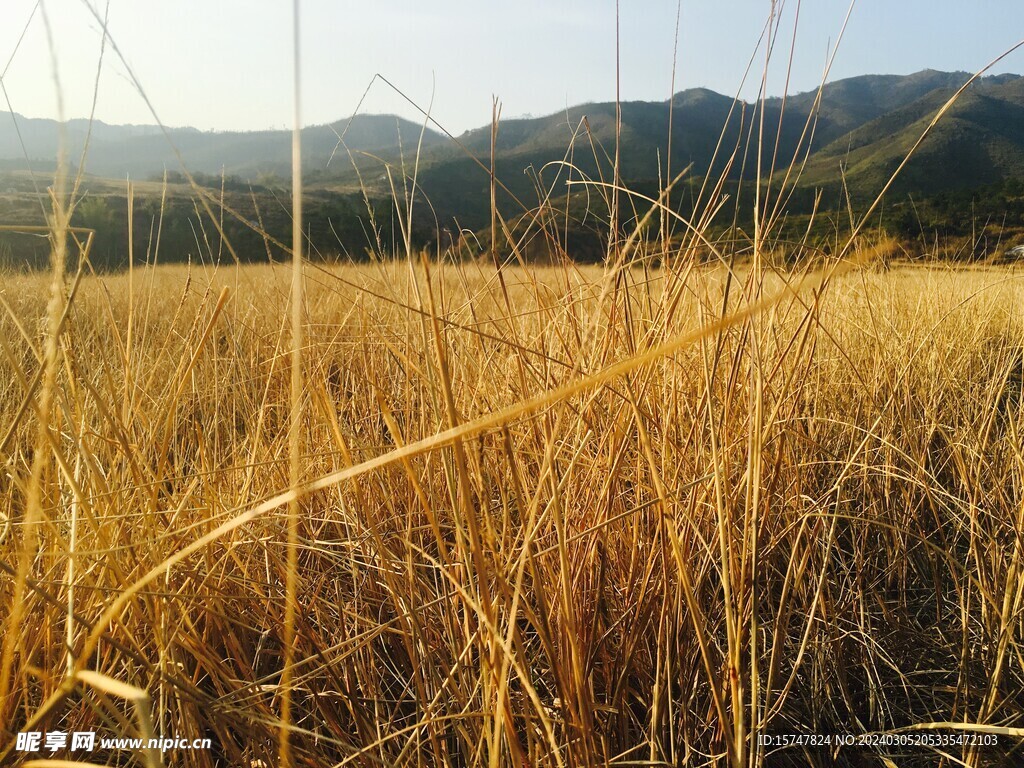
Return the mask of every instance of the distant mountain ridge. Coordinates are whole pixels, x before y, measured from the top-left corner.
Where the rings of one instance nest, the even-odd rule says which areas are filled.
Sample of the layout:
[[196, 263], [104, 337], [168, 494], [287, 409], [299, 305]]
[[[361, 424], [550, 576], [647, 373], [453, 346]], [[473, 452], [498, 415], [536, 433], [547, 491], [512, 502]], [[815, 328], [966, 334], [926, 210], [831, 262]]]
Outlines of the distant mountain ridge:
[[[832, 82], [821, 89], [751, 105], [700, 87], [680, 92], [665, 102], [622, 102], [620, 169], [626, 183], [652, 184], [664, 177], [670, 161], [673, 175], [688, 166], [693, 177], [726, 173], [733, 178], [754, 178], [756, 153], [742, 151], [754, 119], [763, 110], [766, 139], [779, 151], [766, 153], [764, 173], [806, 157], [803, 187], [837, 189], [844, 177], [851, 194], [866, 196], [878, 191], [940, 107], [971, 77], [969, 73], [926, 70], [909, 75], [865, 75]], [[340, 191], [358, 191], [363, 184], [376, 196], [388, 196], [392, 190], [376, 158], [397, 161], [402, 143], [407, 161], [423, 135], [417, 182], [441, 218], [457, 220], [461, 226], [480, 227], [489, 219], [489, 176], [466, 152], [489, 164], [491, 133], [489, 125], [457, 136], [460, 147], [437, 131], [395, 116], [360, 115], [350, 119], [304, 129], [303, 157], [312, 185]], [[935, 193], [1024, 176], [1024, 76], [1000, 75], [978, 79], [928, 138], [893, 190], [898, 194]], [[527, 203], [536, 202], [538, 189], [564, 195], [569, 161], [576, 177], [609, 178], [615, 148], [616, 104], [592, 102], [542, 117], [504, 120], [499, 127], [496, 146], [496, 172], [511, 193]], [[218, 174], [222, 171], [255, 181], [262, 175], [277, 174], [286, 179], [290, 166], [290, 131], [209, 132], [180, 128], [167, 131], [191, 171]], [[85, 170], [98, 176], [146, 178], [180, 167], [161, 129], [151, 126], [111, 126], [96, 122]], [[53, 166], [58, 132], [54, 121], [17, 119], [30, 159]], [[15, 166], [25, 156], [9, 113], [0, 113], [0, 168]], [[77, 161], [86, 129], [85, 120], [68, 124], [71, 161]], [[672, 111], [671, 158], [668, 154], [669, 107]]]
[[[910, 75], [866, 75], [833, 82], [816, 91], [765, 100], [763, 106], [740, 102], [707, 89], [689, 89], [673, 96], [671, 173], [690, 167], [691, 177], [728, 175], [750, 179], [756, 174], [756, 153], [743, 151], [753, 121], [763, 107], [766, 141], [773, 147], [778, 136], [778, 152], [767, 151], [763, 173], [787, 167], [794, 158], [808, 161], [800, 186], [839, 190], [845, 173], [847, 187], [854, 198], [872, 196], [878, 192], [939, 109], [971, 77], [970, 73], [927, 70]], [[894, 194], [919, 193], [928, 195], [1024, 176], [1024, 76], [998, 75], [977, 80], [920, 148], [893, 189]], [[573, 133], [577, 132], [573, 162], [585, 176], [609, 178], [615, 142], [615, 103], [579, 105], [556, 115], [501, 124], [497, 143], [499, 175], [516, 195], [536, 200], [535, 181], [522, 171], [531, 166], [536, 172], [548, 164], [548, 180], [557, 171]], [[460, 212], [467, 222], [482, 222], [487, 210], [487, 176], [457, 148], [445, 144], [424, 154], [418, 182], [440, 209]], [[622, 102], [620, 168], [627, 183], [654, 182], [665, 175], [670, 102]], [[464, 146], [480, 158], [489, 155], [490, 128], [481, 128], [459, 137]]]
[[[255, 177], [259, 173], [288, 174], [291, 166], [291, 131], [277, 130], [214, 132], [185, 127], [163, 129], [155, 125], [136, 125], [115, 126], [94, 120], [85, 170], [94, 175], [113, 178], [142, 178], [180, 169], [180, 164], [168, 140], [180, 151], [190, 171], [214, 174], [223, 170], [230, 174]], [[346, 146], [353, 151], [372, 152], [393, 150], [402, 142], [415, 144], [423, 127], [394, 115], [359, 115], [327, 125], [310, 126], [303, 130], [304, 165], [312, 170], [326, 167], [333, 153], [338, 152], [347, 165]], [[0, 161], [24, 163], [26, 153], [29, 160], [52, 164], [57, 154], [59, 127], [54, 120], [27, 118], [0, 111]], [[88, 120], [77, 119], [67, 122], [68, 158], [77, 165], [89, 127]], [[434, 146], [444, 140], [439, 133], [428, 129], [424, 135], [424, 147]]]

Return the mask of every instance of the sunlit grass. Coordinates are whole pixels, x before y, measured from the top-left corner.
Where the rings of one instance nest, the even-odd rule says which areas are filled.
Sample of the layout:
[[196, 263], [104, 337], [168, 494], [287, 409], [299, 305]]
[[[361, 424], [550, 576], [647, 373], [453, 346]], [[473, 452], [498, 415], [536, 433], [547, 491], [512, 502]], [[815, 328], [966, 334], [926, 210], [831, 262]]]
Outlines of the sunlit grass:
[[[596, 765], [633, 761], [709, 763], [727, 755], [736, 720], [760, 732], [866, 732], [945, 720], [1019, 726], [1021, 557], [1021, 284], [1008, 270], [897, 269], [848, 273], [822, 289], [785, 296], [762, 314], [715, 333], [661, 360], [449, 447], [419, 453], [302, 499], [293, 749], [300, 764]], [[136, 269], [131, 304], [125, 275], [84, 279], [63, 334], [50, 446], [56, 458], [41, 480], [43, 518], [20, 626], [7, 717], [17, 730], [56, 689], [66, 664], [66, 570], [75, 562], [72, 656], [114, 595], [239, 511], [288, 488], [287, 268]], [[508, 317], [494, 267], [472, 265], [307, 267], [304, 482], [429, 437], [450, 425], [444, 376], [459, 424], [505, 408], [719, 318], [726, 281], [724, 268], [627, 270], [614, 300], [602, 288], [602, 268], [505, 269], [515, 314]], [[156, 733], [210, 735], [215, 751], [177, 754], [188, 765], [248, 765], [275, 760], [285, 568], [283, 507], [217, 538], [139, 591], [105, 629], [86, 666], [151, 693]], [[5, 282], [3, 423], [11, 423], [39, 362], [16, 325], [34, 332], [44, 320], [46, 277], [22, 275]], [[6, 450], [0, 559], [10, 569], [17, 557], [36, 420], [23, 416]], [[116, 704], [78, 687], [47, 713], [49, 728], [134, 731]], [[732, 283], [728, 312], [741, 308], [757, 274], [744, 268]], [[751, 386], [756, 359], [765, 371], [758, 396]], [[751, 652], [760, 677], [751, 712]], [[776, 291], [784, 278], [767, 277], [763, 292]], [[69, 547], [72, 509], [77, 509], [74, 552]], [[742, 665], [730, 662], [730, 631]], [[425, 308], [429, 280], [436, 315]], [[123, 332], [134, 315], [132, 346]]]
[[[482, 260], [465, 248], [418, 253], [411, 242], [418, 156], [387, 170], [400, 240], [384, 245], [370, 220], [370, 264], [240, 266], [219, 222], [236, 213], [192, 183], [222, 265], [142, 267], [159, 256], [156, 239], [134, 256], [127, 274], [95, 276], [81, 247], [64, 252], [74, 196], [51, 195], [52, 274], [6, 274], [0, 292], [0, 632], [0, 761], [13, 759], [15, 733], [29, 730], [211, 739], [213, 748], [163, 756], [173, 765], [263, 767], [273, 765], [559, 766], [642, 765], [988, 765], [1014, 762], [1023, 724], [1024, 498], [1022, 286], [1013, 270], [903, 266], [896, 242], [869, 229], [882, 195], [828, 243], [775, 241], [801, 157], [777, 158], [791, 174], [756, 179], [752, 236], [722, 229], [727, 174], [704, 182], [699, 215], [685, 222], [669, 207], [669, 178], [654, 199], [621, 187], [617, 160], [609, 181], [572, 179], [606, 212], [607, 251], [601, 266], [576, 266], [559, 229], [556, 199], [543, 195], [533, 211], [499, 212], [492, 160], [490, 248]], [[998, 745], [776, 747], [762, 741], [769, 734], [865, 735], [911, 728], [999, 737]], [[746, 147], [720, 147], [727, 167], [770, 150], [772, 128], [761, 121]], [[159, 764], [155, 751], [107, 751], [84, 758], [110, 765]], [[529, 239], [542, 241], [549, 266], [530, 266]], [[923, 130], [918, 147], [959, 94]]]

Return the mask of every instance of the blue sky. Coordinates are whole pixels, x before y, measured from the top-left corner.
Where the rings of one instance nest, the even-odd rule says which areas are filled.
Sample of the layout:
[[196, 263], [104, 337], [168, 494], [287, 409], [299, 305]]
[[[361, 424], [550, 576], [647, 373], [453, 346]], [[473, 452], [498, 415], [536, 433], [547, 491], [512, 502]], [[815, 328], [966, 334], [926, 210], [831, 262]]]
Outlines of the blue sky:
[[[376, 73], [381, 73], [426, 108], [433, 98], [432, 114], [454, 134], [489, 122], [492, 93], [502, 98], [504, 117], [547, 114], [575, 104], [615, 98], [615, 0], [520, 0], [511, 3], [482, 0], [378, 0], [302, 0], [303, 119], [306, 124], [331, 121], [351, 114]], [[110, 0], [110, 31], [164, 123], [211, 129], [253, 129], [291, 126], [292, 61], [291, 4], [288, 0]], [[868, 73], [911, 73], [922, 68], [976, 71], [1024, 36], [1024, 1], [1009, 0], [858, 0], [829, 79]], [[772, 6], [769, 0], [682, 0], [675, 91], [701, 85], [729, 95], [757, 96], [764, 50], [756, 52], [755, 70], [744, 88], [740, 85]], [[670, 95], [677, 0], [620, 0], [621, 90], [623, 99], [664, 100]], [[38, 0], [0, 0], [0, 72], [13, 110], [32, 117], [56, 117], [55, 88], [42, 13], [37, 9], [18, 51], [10, 58]], [[43, 0], [54, 38], [66, 116], [79, 118], [89, 113], [100, 44], [99, 29], [86, 6], [94, 5], [102, 16], [106, 0]], [[800, 10], [790, 91], [808, 90], [818, 83], [849, 6], [849, 0], [804, 0]], [[109, 48], [100, 82], [97, 117], [110, 123], [151, 123], [154, 119]], [[770, 96], [783, 92], [797, 1], [782, 4], [780, 35], [767, 81]], [[361, 111], [394, 112], [414, 118], [416, 112], [381, 82], [375, 83]], [[992, 71], [1024, 73], [1024, 53], [1014, 53]]]

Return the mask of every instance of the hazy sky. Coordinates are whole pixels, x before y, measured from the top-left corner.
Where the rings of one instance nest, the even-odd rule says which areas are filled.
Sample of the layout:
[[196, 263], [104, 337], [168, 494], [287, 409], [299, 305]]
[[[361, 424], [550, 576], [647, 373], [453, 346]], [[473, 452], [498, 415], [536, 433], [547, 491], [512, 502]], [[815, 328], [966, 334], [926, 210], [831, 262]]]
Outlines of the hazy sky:
[[[398, 1], [302, 0], [303, 119], [307, 124], [328, 122], [352, 114], [375, 73], [382, 74], [426, 109], [433, 93], [433, 116], [455, 134], [489, 122], [492, 93], [502, 98], [504, 117], [547, 114], [581, 102], [612, 100], [615, 94], [615, 0], [519, 0], [512, 2], [469, 0]], [[291, 128], [292, 68], [292, 3], [288, 0], [109, 0], [109, 31], [165, 125], [220, 129]], [[1024, 36], [1023, 0], [858, 0], [829, 79], [868, 73], [910, 73], [921, 69], [976, 70]], [[701, 85], [732, 96], [737, 90], [771, 8], [770, 0], [682, 0], [675, 90]], [[38, 0], [0, 0], [0, 71], [12, 110], [31, 117], [55, 117], [57, 102], [46, 32]], [[621, 98], [664, 101], [670, 95], [677, 0], [621, 0]], [[88, 116], [102, 37], [88, 6], [103, 14], [106, 0], [42, 0], [51, 25], [67, 117]], [[805, 91], [816, 85], [849, 6], [849, 0], [803, 0], [790, 90]], [[100, 82], [97, 117], [109, 123], [153, 123], [153, 118], [115, 53], [108, 47]], [[769, 95], [782, 93], [797, 2], [787, 0], [768, 85]], [[375, 82], [361, 111], [417, 115], [385, 83]], [[1016, 52], [992, 71], [1024, 73], [1024, 53]], [[756, 96], [764, 52], [743, 95]], [[17, 53], [15, 49], [27, 22], [29, 26]]]

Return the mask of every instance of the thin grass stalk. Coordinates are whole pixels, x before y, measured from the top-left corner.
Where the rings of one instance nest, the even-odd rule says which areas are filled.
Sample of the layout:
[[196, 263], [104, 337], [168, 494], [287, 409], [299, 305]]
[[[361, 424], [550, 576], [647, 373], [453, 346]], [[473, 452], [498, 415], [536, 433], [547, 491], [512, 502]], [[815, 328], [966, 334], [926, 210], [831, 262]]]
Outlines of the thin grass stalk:
[[613, 171], [613, 185], [611, 199], [611, 207], [609, 245], [609, 261], [611, 254], [617, 253], [619, 237], [619, 196], [617, 191], [621, 181], [620, 170], [621, 136], [622, 121], [621, 98], [620, 38], [620, 2], [616, 0], [615, 11], [615, 59], [616, 63], [615, 74], [616, 79], [615, 118], [615, 147]]
[[[74, 669], [75, 627], [74, 617], [75, 611], [75, 591], [79, 509], [81, 505], [78, 495], [73, 495], [70, 504], [70, 512], [69, 550], [67, 556], [66, 584], [67, 606], [65, 622], [66, 662], [65, 666], [67, 675], [71, 675]], [[76, 484], [80, 487], [82, 478], [82, 456], [80, 451], [76, 454], [74, 468], [74, 476]], [[84, 424], [80, 426], [79, 433], [84, 435]]]
[[[301, 75], [300, 0], [293, 0], [293, 61], [294, 117], [292, 137], [292, 247], [290, 380], [289, 461], [289, 479], [292, 490], [300, 488], [303, 441], [302, 436], [303, 373], [302, 368], [304, 286], [303, 281], [303, 193], [301, 128]], [[293, 688], [296, 635], [295, 627], [299, 586], [299, 497], [294, 493], [287, 506], [287, 552], [283, 638], [283, 664], [281, 678], [281, 723], [279, 741], [279, 757], [282, 768], [291, 768], [296, 764], [290, 739], [293, 722]]]
[[[671, 69], [666, 152], [665, 179], [672, 179], [672, 154], [674, 122], [675, 85], [676, 81], [680, 23], [682, 4], [682, 0], [677, 0], [673, 45], [673, 53]], [[669, 242], [671, 231], [668, 225], [668, 219], [663, 212], [660, 218], [660, 229], [662, 237], [662, 263], [668, 262]], [[671, 194], [666, 194], [664, 198], [666, 208], [671, 210]]]

